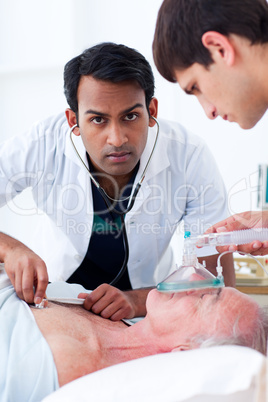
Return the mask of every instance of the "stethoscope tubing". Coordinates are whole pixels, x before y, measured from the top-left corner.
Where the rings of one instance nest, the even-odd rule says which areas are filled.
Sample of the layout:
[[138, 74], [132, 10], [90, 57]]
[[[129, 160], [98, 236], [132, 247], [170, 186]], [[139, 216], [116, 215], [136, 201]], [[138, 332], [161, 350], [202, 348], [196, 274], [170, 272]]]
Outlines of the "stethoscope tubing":
[[115, 278], [108, 284], [112, 286], [116, 284], [126, 271], [129, 257], [129, 246], [128, 239], [126, 231], [124, 217], [132, 208], [142, 183], [144, 179], [158, 140], [160, 128], [159, 129], [159, 124], [156, 118], [151, 116], [157, 124], [157, 131], [155, 141], [149, 157], [141, 176], [134, 190], [130, 199], [127, 207], [122, 211], [117, 210], [110, 201], [109, 197], [105, 191], [94, 177], [80, 155], [73, 141], [72, 136], [73, 131], [78, 125], [76, 124], [70, 128], [69, 134], [71, 142], [76, 153], [78, 157], [87, 171], [91, 179], [101, 195], [106, 205], [109, 212], [111, 211], [115, 213], [120, 216], [122, 233], [123, 242], [125, 254], [123, 263], [118, 273]]

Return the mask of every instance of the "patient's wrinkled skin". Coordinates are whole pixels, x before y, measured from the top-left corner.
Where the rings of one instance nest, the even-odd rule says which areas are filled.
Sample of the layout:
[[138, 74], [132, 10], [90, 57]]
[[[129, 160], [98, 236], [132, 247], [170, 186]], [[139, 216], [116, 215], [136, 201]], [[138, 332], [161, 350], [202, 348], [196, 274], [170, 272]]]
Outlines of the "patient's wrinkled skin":
[[104, 362], [101, 358], [101, 344], [99, 339], [99, 335], [108, 333], [116, 328], [121, 328], [123, 329], [127, 327], [123, 322], [113, 322], [88, 312], [80, 306], [71, 305], [49, 302], [47, 309], [38, 310], [33, 308], [32, 312], [40, 329], [47, 341], [53, 354], [54, 359], [57, 369], [60, 386], [77, 378], [110, 365], [108, 361]]
[[233, 326], [238, 323], [237, 329], [247, 336], [250, 344], [259, 309], [258, 304], [247, 296], [232, 288], [224, 288], [220, 291], [214, 292], [206, 290], [185, 293], [165, 294], [153, 289], [149, 294], [147, 300], [147, 315], [143, 320], [130, 327], [121, 322], [113, 322], [85, 310], [80, 306], [59, 304], [48, 302], [48, 309], [31, 309], [37, 324], [51, 349], [57, 369], [60, 386], [77, 378], [108, 366], [134, 359], [155, 354], [190, 349], [198, 347], [194, 340], [196, 334], [205, 337], [227, 338], [232, 335]]

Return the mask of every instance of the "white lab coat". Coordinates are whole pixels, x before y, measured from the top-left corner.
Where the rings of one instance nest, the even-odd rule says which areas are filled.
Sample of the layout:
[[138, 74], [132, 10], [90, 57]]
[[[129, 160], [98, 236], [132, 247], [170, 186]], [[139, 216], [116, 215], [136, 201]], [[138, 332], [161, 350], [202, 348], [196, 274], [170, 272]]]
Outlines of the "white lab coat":
[[[128, 266], [130, 280], [133, 288], [153, 286], [165, 278], [175, 268], [168, 264], [164, 266], [158, 264], [169, 244], [172, 236], [182, 219], [185, 229], [191, 231], [192, 235], [203, 233], [206, 228], [227, 216], [225, 188], [213, 158], [204, 142], [199, 138], [191, 134], [179, 124], [160, 120], [160, 132], [157, 146], [139, 193], [132, 209], [125, 217], [130, 252]], [[93, 220], [93, 212], [91, 183], [88, 173], [75, 153], [68, 134], [69, 130], [65, 116], [61, 114], [34, 125], [29, 132], [22, 136], [12, 138], [0, 146], [0, 203], [1, 207], [27, 187], [32, 187], [33, 197], [38, 208], [48, 216], [52, 226], [43, 230], [39, 227], [36, 239], [36, 249], [47, 265], [50, 281], [67, 280], [80, 264], [85, 256], [90, 239]], [[141, 157], [139, 170], [134, 183], [138, 181], [150, 154], [154, 141], [156, 128], [149, 128], [147, 145]], [[74, 137], [75, 143], [85, 163], [87, 164], [86, 153], [80, 137]], [[206, 248], [199, 252], [204, 255], [215, 254], [215, 249]]]

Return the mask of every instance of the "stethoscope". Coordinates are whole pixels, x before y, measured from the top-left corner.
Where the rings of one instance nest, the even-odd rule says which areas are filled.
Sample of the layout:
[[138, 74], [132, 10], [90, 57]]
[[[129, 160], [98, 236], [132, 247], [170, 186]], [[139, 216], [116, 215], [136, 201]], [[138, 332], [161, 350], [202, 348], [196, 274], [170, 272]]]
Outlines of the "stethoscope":
[[110, 200], [117, 201], [110, 198], [105, 191], [94, 177], [86, 164], [80, 155], [76, 147], [72, 138], [73, 131], [78, 125], [76, 124], [70, 128], [69, 134], [71, 142], [78, 157], [87, 171], [92, 181], [97, 188], [105, 203], [109, 211], [113, 211], [120, 216], [122, 233], [123, 243], [125, 253], [124, 260], [120, 269], [118, 273], [114, 279], [110, 283], [110, 285], [114, 285], [122, 277], [126, 270], [129, 257], [129, 247], [127, 235], [125, 225], [124, 218], [125, 214], [129, 212], [132, 208], [143, 181], [150, 162], [155, 149], [159, 134], [159, 124], [156, 118], [150, 116], [156, 123], [157, 127], [157, 131], [155, 141], [151, 152], [146, 165], [136, 186], [129, 201], [128, 205], [125, 209], [120, 211], [113, 207], [113, 205]]

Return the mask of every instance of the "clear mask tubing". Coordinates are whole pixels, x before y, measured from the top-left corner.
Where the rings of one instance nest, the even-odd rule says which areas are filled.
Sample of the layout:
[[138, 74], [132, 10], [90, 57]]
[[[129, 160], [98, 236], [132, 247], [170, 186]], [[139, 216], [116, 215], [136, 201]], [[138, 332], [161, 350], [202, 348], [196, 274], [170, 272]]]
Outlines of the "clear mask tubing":
[[253, 228], [255, 229], [250, 229], [228, 232], [224, 232], [204, 234], [196, 237], [191, 238], [191, 241], [198, 247], [209, 246], [213, 246], [217, 247], [217, 246], [240, 245], [247, 244], [257, 240], [262, 242], [268, 240], [268, 228]]
[[[220, 264], [220, 257], [229, 252], [225, 252], [219, 255], [216, 269], [217, 271], [217, 278], [202, 265], [198, 262], [196, 252], [196, 247], [211, 246], [239, 245], [249, 243], [255, 240], [263, 241], [268, 240], [268, 229], [249, 229], [238, 231], [206, 234], [191, 238], [190, 232], [185, 232], [185, 236], [182, 264], [170, 275], [163, 281], [157, 285], [157, 290], [161, 292], [172, 293], [201, 289], [212, 289], [224, 287], [224, 280], [222, 274], [222, 267]], [[266, 272], [263, 266], [258, 262], [265, 272]]]

